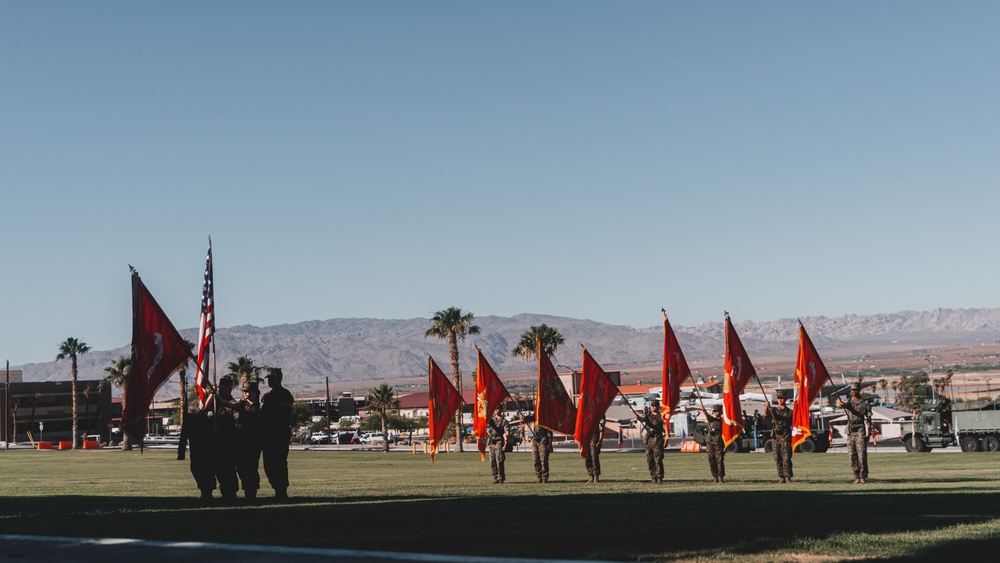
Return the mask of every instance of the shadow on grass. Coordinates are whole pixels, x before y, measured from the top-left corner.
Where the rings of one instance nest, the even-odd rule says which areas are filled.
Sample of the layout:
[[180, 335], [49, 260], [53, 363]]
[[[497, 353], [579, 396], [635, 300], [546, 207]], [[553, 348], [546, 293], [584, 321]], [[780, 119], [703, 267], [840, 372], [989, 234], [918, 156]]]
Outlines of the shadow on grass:
[[[929, 496], [853, 488], [829, 491], [775, 490], [748, 491], [717, 489], [712, 491], [539, 495], [527, 487], [503, 496], [470, 496], [450, 498], [411, 496], [300, 497], [279, 504], [264, 496], [258, 504], [224, 504], [217, 499], [207, 507], [195, 498], [132, 498], [81, 496], [18, 497], [5, 499], [0, 508], [1, 533], [83, 537], [130, 537], [157, 540], [206, 541], [242, 541], [255, 544], [518, 557], [634, 559], [696, 553], [709, 557], [717, 553], [760, 555], [784, 549], [789, 542], [823, 541], [837, 535], [859, 533], [932, 532], [951, 525], [984, 522], [1000, 518], [1000, 493], [967, 490]], [[996, 555], [996, 538], [950, 542], [946, 540], [906, 552], [908, 558], [931, 558], [959, 551], [964, 554]], [[864, 546], [857, 546], [856, 552], [839, 555], [865, 555]]]

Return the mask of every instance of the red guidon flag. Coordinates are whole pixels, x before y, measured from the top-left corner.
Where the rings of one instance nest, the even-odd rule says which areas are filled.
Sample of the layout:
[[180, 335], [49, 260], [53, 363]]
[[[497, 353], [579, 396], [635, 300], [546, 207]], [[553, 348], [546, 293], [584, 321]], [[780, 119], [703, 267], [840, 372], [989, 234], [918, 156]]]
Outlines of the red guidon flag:
[[799, 326], [799, 345], [794, 384], [795, 396], [793, 403], [792, 428], [792, 451], [811, 434], [811, 418], [809, 408], [829, 378], [828, 372], [803, 326], [800, 321]]
[[692, 376], [684, 355], [666, 314], [664, 313], [663, 323], [664, 337], [663, 364], [662, 399], [661, 404], [662, 416], [669, 429], [669, 420], [671, 415], [675, 413], [680, 399], [680, 386], [687, 379]]
[[618, 393], [618, 388], [608, 377], [602, 368], [593, 358], [585, 348], [583, 348], [582, 370], [574, 438], [579, 444], [582, 457], [588, 457], [591, 438], [600, 425], [606, 411], [615, 397]]
[[574, 435], [577, 411], [569, 394], [561, 382], [550, 359], [543, 349], [540, 341], [536, 338], [536, 348], [538, 352], [538, 392], [535, 409], [535, 424], [556, 432], [560, 432], [567, 435]]
[[149, 409], [156, 390], [185, 362], [191, 359], [191, 354], [185, 342], [142, 282], [137, 272], [132, 270], [133, 326], [131, 366], [125, 391], [124, 410], [122, 416], [121, 429], [141, 444], [146, 434]]
[[429, 415], [428, 419], [431, 445], [430, 455], [432, 464], [442, 438], [456, 410], [462, 402], [461, 396], [455, 387], [447, 378], [431, 357], [429, 363]]
[[473, 434], [478, 438], [477, 445], [480, 452], [482, 461], [485, 461], [486, 439], [488, 422], [496, 406], [510, 396], [507, 390], [480, 350], [477, 347], [478, 360], [476, 376], [476, 400], [473, 423]]
[[755, 369], [727, 313], [725, 318], [726, 332], [726, 350], [724, 366], [725, 374], [723, 393], [723, 419], [722, 436], [726, 447], [741, 435], [744, 426], [743, 417], [739, 396], [749, 382], [756, 374]]

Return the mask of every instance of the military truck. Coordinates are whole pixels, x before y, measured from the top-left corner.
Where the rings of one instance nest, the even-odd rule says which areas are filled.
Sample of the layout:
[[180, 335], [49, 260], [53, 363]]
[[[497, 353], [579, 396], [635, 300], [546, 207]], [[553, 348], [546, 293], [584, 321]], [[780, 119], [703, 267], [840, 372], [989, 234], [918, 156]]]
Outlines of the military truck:
[[963, 452], [986, 451], [1000, 451], [1000, 403], [974, 404], [961, 404], [962, 409], [955, 409], [948, 398], [939, 398], [925, 401], [923, 410], [919, 414], [915, 422], [904, 423], [901, 428], [903, 445], [909, 452], [924, 452], [958, 443]]

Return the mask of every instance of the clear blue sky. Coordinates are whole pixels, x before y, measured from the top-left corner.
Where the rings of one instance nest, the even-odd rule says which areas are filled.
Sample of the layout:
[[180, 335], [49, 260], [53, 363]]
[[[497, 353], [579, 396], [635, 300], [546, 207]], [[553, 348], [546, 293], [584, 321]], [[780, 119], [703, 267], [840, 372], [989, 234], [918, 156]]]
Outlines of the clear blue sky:
[[4, 275], [0, 279], [0, 357], [15, 365], [53, 360], [58, 343], [72, 335], [101, 350], [127, 345], [131, 334], [129, 262], [180, 329], [197, 326], [207, 235], [214, 240], [218, 326], [278, 324], [339, 317], [412, 318], [455, 305], [480, 316], [543, 313], [643, 327], [658, 325], [663, 305], [676, 326], [720, 320], [727, 309], [736, 321], [1000, 305], [997, 229], [1000, 134], [1000, 4], [993, 2], [211, 2], [52, 2], [0, 3], [0, 226]]

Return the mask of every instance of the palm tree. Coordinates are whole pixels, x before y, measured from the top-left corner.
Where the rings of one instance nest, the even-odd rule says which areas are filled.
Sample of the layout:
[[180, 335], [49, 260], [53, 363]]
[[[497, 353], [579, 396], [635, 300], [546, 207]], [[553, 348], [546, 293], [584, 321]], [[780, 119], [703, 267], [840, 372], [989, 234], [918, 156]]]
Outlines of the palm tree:
[[394, 409], [398, 406], [398, 402], [395, 397], [395, 392], [393, 388], [386, 383], [382, 383], [379, 387], [369, 390], [369, 395], [368, 399], [369, 405], [377, 410], [381, 416], [381, 423], [383, 439], [383, 452], [389, 453], [388, 427], [388, 414], [390, 409]]
[[519, 342], [512, 352], [513, 356], [520, 357], [526, 360], [531, 360], [537, 358], [536, 341], [540, 341], [543, 349], [547, 356], [552, 356], [558, 347], [564, 343], [564, 338], [556, 328], [550, 327], [543, 323], [537, 326], [531, 326], [530, 329], [522, 334]]
[[230, 376], [231, 374], [241, 387], [247, 383], [259, 381], [259, 372], [266, 368], [263, 366], [255, 366], [253, 361], [248, 355], [244, 355], [237, 358], [236, 362], [230, 362], [227, 367]]
[[[104, 368], [105, 375], [102, 380], [105, 384], [109, 384], [115, 387], [122, 389], [122, 403], [123, 413], [126, 404], [128, 381], [131, 365], [131, 358], [122, 355], [117, 359], [112, 361], [111, 365]], [[127, 434], [123, 430], [122, 435], [122, 450], [132, 450], [131, 442]]]
[[71, 361], [71, 382], [72, 442], [72, 448], [76, 449], [77, 445], [78, 429], [77, 395], [78, 364], [77, 359], [79, 355], [86, 353], [90, 350], [89, 345], [72, 337], [59, 344], [59, 351], [55, 359], [57, 361], [64, 359], [68, 357]]
[[888, 382], [885, 378], [881, 378], [878, 383], [882, 390], [884, 395], [884, 402], [888, 404], [888, 396], [887, 392]]
[[[432, 325], [425, 333], [425, 337], [435, 336], [448, 341], [451, 354], [451, 362], [454, 385], [461, 396], [462, 391], [461, 374], [459, 364], [458, 340], [464, 341], [467, 334], [480, 334], [480, 327], [472, 324], [474, 313], [463, 313], [460, 308], [451, 307], [444, 310], [436, 312], [432, 318]], [[463, 451], [462, 436], [463, 423], [462, 416], [462, 409], [458, 409], [455, 420], [457, 432], [457, 440], [459, 453]]]

